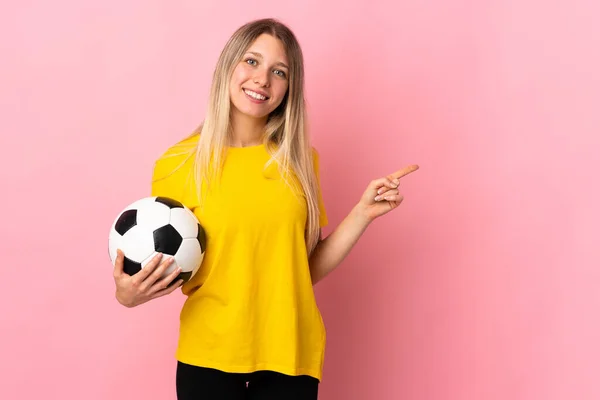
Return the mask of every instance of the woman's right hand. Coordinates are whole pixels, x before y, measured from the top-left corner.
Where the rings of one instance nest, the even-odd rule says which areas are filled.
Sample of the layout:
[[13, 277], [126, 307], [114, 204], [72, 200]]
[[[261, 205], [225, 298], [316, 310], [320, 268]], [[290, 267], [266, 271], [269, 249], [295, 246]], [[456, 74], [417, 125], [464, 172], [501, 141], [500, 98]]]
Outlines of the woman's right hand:
[[116, 286], [116, 299], [124, 306], [129, 308], [134, 307], [159, 297], [169, 294], [182, 285], [183, 281], [181, 279], [171, 284], [181, 271], [180, 266], [165, 277], [160, 277], [173, 261], [172, 256], [161, 262], [162, 254], [155, 255], [150, 262], [139, 271], [132, 276], [124, 272], [124, 253], [118, 248], [113, 274]]

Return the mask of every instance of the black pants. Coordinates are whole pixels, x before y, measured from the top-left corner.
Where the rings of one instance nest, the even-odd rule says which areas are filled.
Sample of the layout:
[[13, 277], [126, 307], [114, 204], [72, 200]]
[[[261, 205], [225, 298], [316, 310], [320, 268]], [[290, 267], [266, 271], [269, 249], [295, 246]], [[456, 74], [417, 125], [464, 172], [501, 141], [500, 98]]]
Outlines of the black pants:
[[290, 376], [270, 371], [260, 371], [252, 373], [228, 373], [213, 369], [194, 366], [178, 362], [176, 374], [176, 387], [178, 400], [317, 400], [319, 380], [309, 376]]

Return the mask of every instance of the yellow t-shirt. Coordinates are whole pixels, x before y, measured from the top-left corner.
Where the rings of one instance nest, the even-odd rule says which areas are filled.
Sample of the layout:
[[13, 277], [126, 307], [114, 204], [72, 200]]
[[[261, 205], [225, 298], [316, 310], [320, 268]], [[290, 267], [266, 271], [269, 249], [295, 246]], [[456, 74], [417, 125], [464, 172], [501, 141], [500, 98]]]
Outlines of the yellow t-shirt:
[[[203, 207], [199, 207], [192, 167], [197, 134], [173, 146], [155, 163], [151, 195], [172, 197], [180, 201], [193, 211], [206, 232], [207, 246], [203, 263], [194, 277], [182, 286], [183, 293], [188, 296], [181, 311], [179, 340], [175, 358], [182, 362], [232, 372], [250, 372], [258, 370], [271, 370], [290, 375], [309, 375], [321, 380], [326, 336], [324, 325], [314, 296], [304, 236], [307, 214], [306, 200], [294, 193], [279, 174], [275, 163], [263, 170], [269, 156], [264, 145], [228, 149], [221, 180], [207, 191], [204, 185]], [[327, 217], [319, 189], [320, 227], [327, 225]], [[318, 177], [318, 154], [313, 150], [315, 171]]]

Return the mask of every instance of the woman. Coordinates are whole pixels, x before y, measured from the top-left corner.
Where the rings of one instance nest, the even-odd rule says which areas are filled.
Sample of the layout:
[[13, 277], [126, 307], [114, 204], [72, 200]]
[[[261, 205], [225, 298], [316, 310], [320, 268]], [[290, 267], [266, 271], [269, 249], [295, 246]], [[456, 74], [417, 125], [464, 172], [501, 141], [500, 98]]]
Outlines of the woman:
[[155, 163], [151, 195], [175, 198], [194, 211], [207, 234], [207, 247], [202, 266], [195, 276], [183, 285], [176, 270], [165, 278], [158, 279], [172, 261], [158, 256], [139, 273], [130, 276], [122, 272], [123, 253], [119, 251], [115, 269], [116, 297], [122, 305], [132, 307], [173, 292], [180, 285], [187, 298], [181, 312], [176, 381], [178, 399], [265, 399], [316, 400], [321, 377], [325, 345], [325, 331], [312, 287], [340, 264], [372, 220], [397, 207], [402, 200], [398, 190], [399, 179], [418, 168], [412, 166], [370, 183], [361, 199], [339, 226], [327, 238], [321, 239], [321, 228], [328, 223], [319, 185], [319, 158], [308, 139], [305, 114], [303, 57], [299, 44], [291, 31], [277, 20], [265, 19], [249, 23], [237, 29], [223, 50], [215, 69], [206, 118], [197, 132], [168, 149]]

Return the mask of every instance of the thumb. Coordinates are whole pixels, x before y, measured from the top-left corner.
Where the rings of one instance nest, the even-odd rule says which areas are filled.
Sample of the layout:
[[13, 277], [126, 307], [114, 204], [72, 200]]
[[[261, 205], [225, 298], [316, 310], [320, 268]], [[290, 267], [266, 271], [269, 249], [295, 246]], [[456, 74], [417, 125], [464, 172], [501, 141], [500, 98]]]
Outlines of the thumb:
[[113, 271], [113, 276], [116, 278], [123, 274], [124, 264], [124, 253], [119, 249], [117, 249], [117, 254]]

